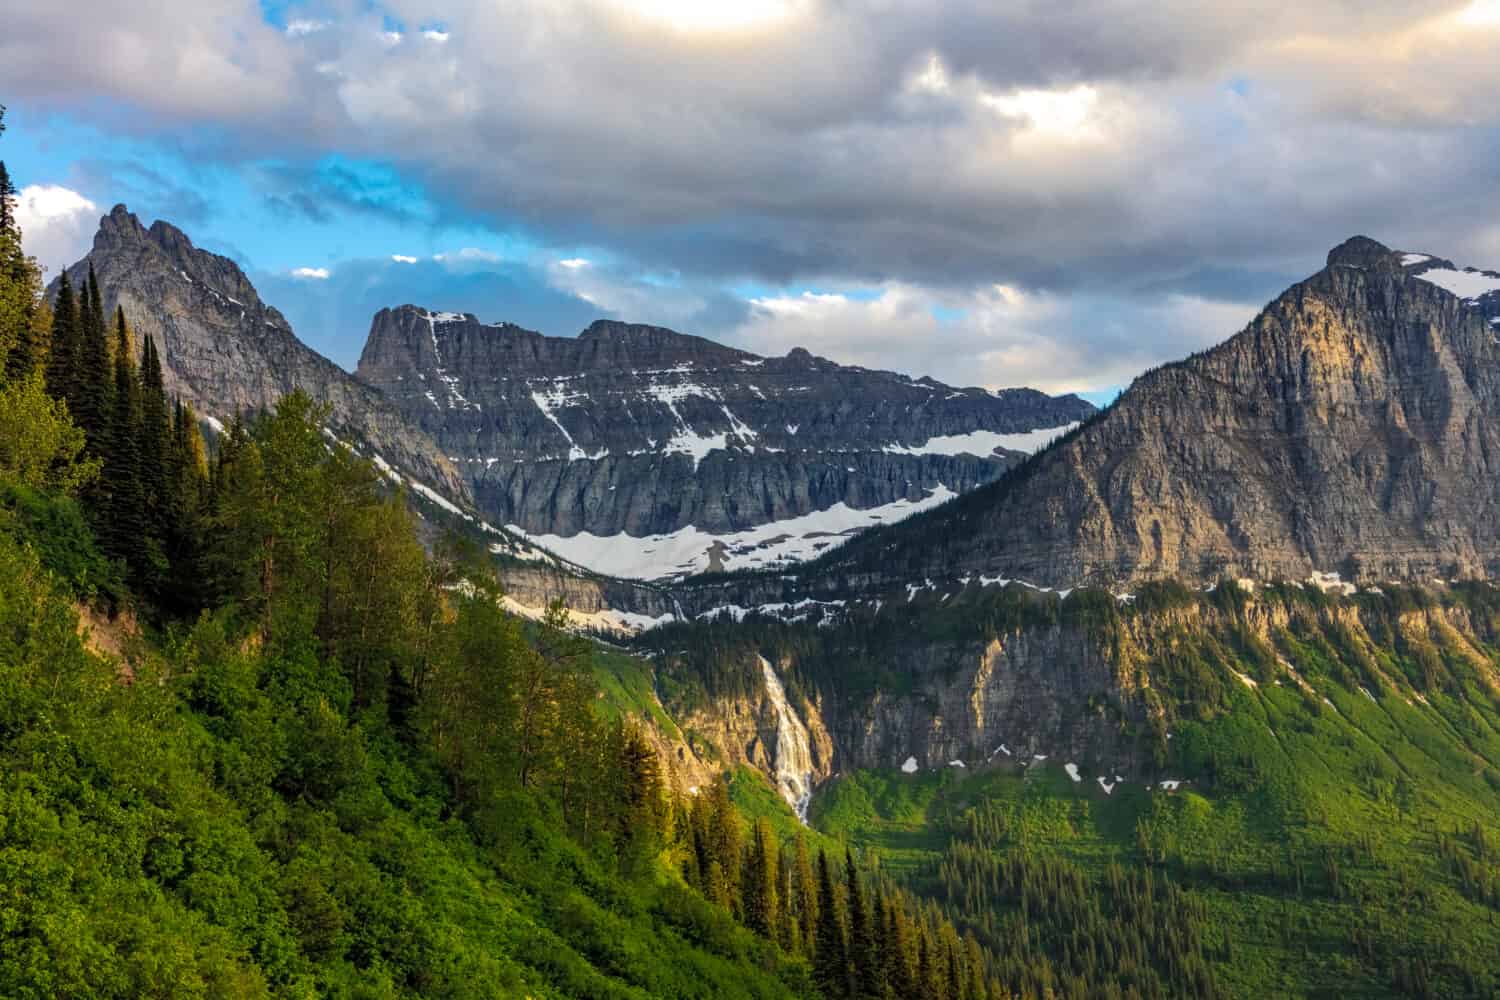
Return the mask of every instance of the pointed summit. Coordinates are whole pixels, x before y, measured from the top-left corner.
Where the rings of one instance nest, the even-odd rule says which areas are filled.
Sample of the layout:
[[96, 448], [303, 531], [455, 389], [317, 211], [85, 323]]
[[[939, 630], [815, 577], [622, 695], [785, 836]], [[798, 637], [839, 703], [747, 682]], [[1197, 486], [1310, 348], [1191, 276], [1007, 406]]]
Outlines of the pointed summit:
[[106, 316], [120, 307], [138, 338], [151, 337], [160, 350], [163, 383], [168, 394], [183, 399], [205, 416], [223, 424], [236, 415], [273, 407], [279, 398], [298, 386], [331, 406], [330, 425], [344, 440], [363, 443], [414, 479], [460, 503], [469, 500], [465, 485], [445, 456], [420, 432], [408, 426], [381, 396], [299, 341], [280, 312], [264, 304], [243, 270], [229, 258], [196, 247], [185, 232], [165, 220], [156, 220], [148, 230], [123, 203], [102, 218], [89, 255], [65, 271], [75, 289], [91, 271], [97, 275]]
[[1327, 267], [1353, 267], [1373, 270], [1378, 269], [1394, 270], [1401, 267], [1400, 257], [1385, 245], [1367, 236], [1356, 235], [1330, 250], [1327, 259]]

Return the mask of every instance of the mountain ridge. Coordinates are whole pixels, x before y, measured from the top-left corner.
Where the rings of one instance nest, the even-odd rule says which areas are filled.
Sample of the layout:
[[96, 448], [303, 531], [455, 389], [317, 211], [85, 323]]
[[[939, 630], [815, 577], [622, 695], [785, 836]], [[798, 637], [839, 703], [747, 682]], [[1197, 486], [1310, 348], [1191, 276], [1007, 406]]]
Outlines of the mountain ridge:
[[[485, 517], [528, 533], [584, 565], [593, 557], [634, 576], [672, 576], [724, 565], [777, 565], [792, 551], [805, 555], [847, 532], [863, 511], [875, 520], [891, 519], [988, 481], [1018, 460], [1039, 433], [1085, 419], [1095, 407], [1075, 396], [1051, 397], [1035, 390], [955, 389], [934, 381], [838, 364], [800, 349], [772, 358], [654, 326], [598, 320], [577, 337], [551, 337], [507, 323], [482, 324], [475, 316], [407, 305], [376, 313], [356, 374], [385, 395], [459, 464]], [[670, 558], [633, 560], [623, 550], [666, 539], [675, 547]], [[792, 521], [810, 517], [821, 539], [793, 535]], [[765, 544], [785, 534], [790, 544]]]
[[196, 247], [184, 232], [165, 220], [156, 220], [148, 230], [122, 203], [102, 218], [89, 254], [66, 270], [77, 287], [93, 265], [108, 312], [122, 306], [138, 341], [150, 334], [158, 344], [167, 392], [184, 398], [220, 427], [232, 418], [267, 408], [298, 386], [331, 407], [330, 425], [337, 435], [367, 444], [422, 482], [463, 504], [472, 501], [463, 480], [435, 444], [408, 425], [380, 395], [299, 340], [281, 312], [263, 301], [243, 271], [231, 259]]
[[[1500, 351], [1493, 331], [1500, 313], [1500, 275], [1479, 283], [1440, 258], [1397, 252], [1358, 236], [1331, 250], [1326, 267], [1273, 300], [1245, 329], [1217, 346], [1143, 374], [1105, 411], [1004, 478], [926, 516], [851, 542], [808, 572], [857, 578], [880, 561], [885, 579], [992, 574], [1048, 586], [1125, 585], [1134, 580], [1173, 576], [1206, 583], [1223, 576], [1304, 579], [1315, 573], [1339, 573], [1353, 581], [1491, 575], [1500, 570], [1500, 539], [1479, 512], [1500, 506], [1491, 471], [1498, 446], [1492, 417], [1500, 414]], [[1441, 283], [1472, 283], [1479, 294], [1462, 298]], [[1424, 497], [1422, 483], [1429, 474], [1439, 483]]]

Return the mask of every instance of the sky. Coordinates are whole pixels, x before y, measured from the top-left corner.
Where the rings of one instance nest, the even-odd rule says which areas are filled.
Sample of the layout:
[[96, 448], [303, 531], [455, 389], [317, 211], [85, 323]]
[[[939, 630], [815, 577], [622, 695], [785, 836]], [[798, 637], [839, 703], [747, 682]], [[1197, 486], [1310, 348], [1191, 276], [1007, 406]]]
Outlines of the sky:
[[410, 302], [571, 336], [599, 316], [665, 325], [769, 355], [801, 346], [833, 360], [994, 388], [1024, 384], [1104, 401], [1143, 369], [1230, 337], [1282, 288], [1319, 268], [1328, 249], [1355, 233], [1482, 267], [1500, 265], [1500, 0], [1306, 0], [1300, 3], [1180, 0], [741, 0], [330, 0], [75, 0], [67, 5], [1, 0], [0, 99], [10, 109], [0, 151], [21, 191], [20, 214], [28, 247], [52, 271], [86, 253], [99, 216], [121, 201], [147, 221], [169, 219], [202, 246], [234, 258], [307, 342], [352, 369], [377, 308]]

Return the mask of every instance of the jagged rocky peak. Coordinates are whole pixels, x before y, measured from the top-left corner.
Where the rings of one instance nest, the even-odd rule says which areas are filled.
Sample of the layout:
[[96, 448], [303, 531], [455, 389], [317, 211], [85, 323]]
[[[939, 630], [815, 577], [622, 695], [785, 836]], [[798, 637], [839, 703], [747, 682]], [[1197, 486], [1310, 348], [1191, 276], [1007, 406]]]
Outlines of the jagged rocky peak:
[[822, 551], [855, 530], [938, 502], [993, 478], [1046, 436], [1094, 412], [1084, 400], [1029, 391], [994, 393], [836, 364], [799, 349], [775, 358], [660, 327], [601, 319], [574, 337], [549, 336], [509, 324], [486, 324], [471, 316], [404, 305], [376, 313], [356, 375], [385, 394], [466, 470], [475, 496], [491, 522], [515, 525], [573, 560], [615, 575], [662, 576], [703, 569], [769, 565]]
[[174, 277], [203, 284], [211, 294], [232, 298], [237, 306], [261, 308], [260, 299], [249, 279], [232, 259], [198, 248], [182, 230], [163, 220], [157, 220], [148, 228], [123, 204], [117, 204], [100, 222], [89, 259], [95, 260], [96, 270], [101, 260], [127, 260], [134, 267], [161, 277]]
[[1400, 256], [1381, 243], [1371, 238], [1361, 235], [1352, 237], [1332, 249], [1327, 256], [1327, 267], [1356, 267], [1370, 269], [1398, 270], [1401, 266]]
[[1500, 273], [1454, 266], [1441, 257], [1395, 251], [1365, 236], [1333, 248], [1327, 267], [1281, 294], [1241, 332], [1212, 349], [1141, 376], [1108, 411], [1001, 483], [977, 491], [920, 523], [893, 528], [850, 544], [826, 568], [830, 578], [863, 572], [890, 585], [902, 580], [964, 576], [1016, 579], [1063, 588], [1094, 582], [1123, 588], [1143, 578], [1174, 577], [1210, 583], [1221, 577], [1304, 580], [1327, 572], [1362, 581], [1494, 576], [1500, 572], [1500, 523], [1472, 515], [1500, 504]]
[[468, 499], [466, 483], [432, 441], [408, 425], [384, 398], [299, 341], [281, 313], [263, 302], [247, 276], [233, 260], [197, 247], [184, 231], [160, 219], [147, 228], [122, 204], [102, 218], [89, 255], [68, 269], [71, 280], [81, 282], [92, 264], [102, 288], [107, 310], [120, 305], [140, 340], [150, 334], [160, 350], [165, 387], [220, 425], [236, 415], [271, 407], [284, 395], [299, 387], [331, 406], [330, 424], [350, 440], [376, 451], [408, 476], [460, 503]]

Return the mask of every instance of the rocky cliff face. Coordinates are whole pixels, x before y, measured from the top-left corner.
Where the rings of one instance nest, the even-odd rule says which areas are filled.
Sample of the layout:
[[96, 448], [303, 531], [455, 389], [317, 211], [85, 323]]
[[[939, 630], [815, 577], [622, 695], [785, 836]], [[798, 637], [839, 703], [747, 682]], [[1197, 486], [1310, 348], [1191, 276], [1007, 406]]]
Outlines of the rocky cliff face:
[[[783, 358], [766, 358], [661, 328], [600, 321], [575, 338], [549, 337], [508, 324], [481, 324], [475, 317], [404, 306], [377, 313], [356, 374], [386, 394], [411, 424], [434, 438], [465, 474], [478, 505], [493, 522], [516, 525], [575, 561], [621, 575], [671, 575], [692, 570], [767, 565], [788, 554], [812, 555], [847, 531], [896, 516], [991, 480], [1047, 435], [1038, 430], [1068, 425], [1091, 415], [1093, 406], [1075, 397], [1050, 397], [1032, 390], [955, 389], [930, 381], [835, 364], [797, 349]], [[773, 531], [754, 529], [832, 510], [835, 514]], [[669, 539], [639, 540], [686, 531], [696, 535]]]
[[438, 447], [419, 430], [413, 428], [379, 395], [300, 342], [280, 312], [262, 302], [252, 285], [234, 261], [196, 248], [183, 232], [160, 220], [147, 229], [122, 204], [102, 219], [89, 256], [69, 269], [70, 279], [80, 284], [92, 263], [105, 295], [108, 311], [120, 304], [138, 337], [150, 333], [159, 347], [167, 391], [192, 403], [201, 414], [223, 423], [237, 415], [269, 407], [297, 386], [331, 406], [330, 426], [343, 438], [363, 443], [422, 483], [461, 503], [467, 499], [467, 485]]
[[1363, 237], [1332, 250], [1325, 269], [1279, 296], [1240, 334], [1212, 350], [1142, 375], [1107, 412], [1006, 478], [934, 513], [855, 541], [818, 569], [808, 586], [877, 587], [905, 580], [985, 574], [1062, 587], [1170, 576], [1200, 581], [1231, 577], [1304, 579], [1318, 571], [1360, 580], [1449, 578], [1500, 573], [1500, 496], [1500, 274], [1460, 270], [1427, 255], [1397, 253]]
[[[682, 720], [724, 751], [731, 763], [755, 765], [774, 783], [784, 779], [785, 761], [814, 760], [813, 782], [857, 768], [916, 770], [1025, 765], [1041, 760], [1078, 765], [1090, 780], [1168, 781], [1178, 776], [1162, 770], [1177, 721], [1205, 719], [1232, 709], [1235, 694], [1280, 686], [1316, 701], [1329, 683], [1361, 688], [1372, 698], [1395, 692], [1411, 706], [1445, 682], [1440, 676], [1416, 681], [1396, 665], [1402, 655], [1464, 663], [1489, 693], [1500, 693], [1500, 673], [1483, 650], [1493, 641], [1495, 623], [1490, 612], [1471, 610], [1468, 596], [1432, 586], [1421, 599], [1368, 594], [1357, 599], [1308, 599], [1295, 584], [1279, 592], [1243, 592], [1231, 601], [1179, 589], [1177, 597], [1144, 610], [1100, 593], [1092, 602], [1046, 610], [1048, 598], [1034, 596], [1029, 620], [995, 628], [995, 591], [971, 586], [961, 593], [920, 597], [916, 604], [884, 609], [856, 624], [756, 631], [745, 645], [729, 635], [691, 649], [657, 654], [672, 669], [703, 677], [740, 673], [755, 685], [757, 648], [776, 649], [779, 675], [797, 674], [811, 690], [803, 709], [811, 735], [799, 752], [776, 751], [776, 741], [796, 737], [796, 727], [778, 729], [770, 679], [755, 686], [752, 696], [722, 696]], [[1303, 652], [1335, 649], [1329, 660], [1302, 660]], [[1100, 600], [1115, 603], [1113, 614], [1100, 607]]]

